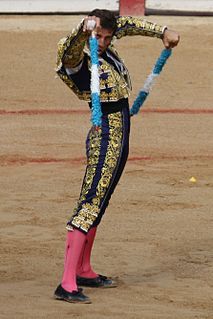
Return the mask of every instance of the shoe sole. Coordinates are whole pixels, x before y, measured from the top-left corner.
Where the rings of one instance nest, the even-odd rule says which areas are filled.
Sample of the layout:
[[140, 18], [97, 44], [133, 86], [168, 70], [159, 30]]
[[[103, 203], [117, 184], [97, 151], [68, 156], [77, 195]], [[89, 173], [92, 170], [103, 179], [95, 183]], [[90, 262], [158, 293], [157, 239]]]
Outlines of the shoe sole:
[[99, 288], [101, 288], [105, 289], [112, 288], [116, 288], [119, 286], [115, 284], [111, 284], [113, 285], [105, 285], [107, 286], [104, 285]]
[[57, 300], [62, 300], [70, 303], [74, 303], [78, 304], [76, 303], [81, 304], [89, 304], [93, 303], [89, 300], [81, 301], [77, 300], [73, 300], [60, 297], [61, 296], [54, 295], [54, 298]]
[[103, 289], [116, 288], [119, 286], [117, 284], [107, 285], [94, 286], [90, 285], [78, 284], [80, 288], [81, 287], [94, 288]]

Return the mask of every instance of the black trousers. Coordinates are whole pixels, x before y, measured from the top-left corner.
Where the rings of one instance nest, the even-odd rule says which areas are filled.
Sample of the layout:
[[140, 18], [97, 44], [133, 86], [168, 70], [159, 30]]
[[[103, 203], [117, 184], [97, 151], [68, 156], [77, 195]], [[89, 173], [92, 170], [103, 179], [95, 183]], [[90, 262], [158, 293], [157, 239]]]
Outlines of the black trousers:
[[128, 102], [120, 109], [122, 110], [112, 113], [103, 115], [102, 120], [102, 127], [98, 131], [93, 128], [89, 131], [86, 142], [87, 164], [85, 175], [83, 181], [79, 199], [73, 214], [67, 225], [67, 229], [69, 230], [74, 227], [85, 233], [87, 233], [91, 227], [96, 227], [100, 222], [109, 203], [110, 198], [116, 187], [121, 176], [127, 160], [129, 151], [130, 116]]

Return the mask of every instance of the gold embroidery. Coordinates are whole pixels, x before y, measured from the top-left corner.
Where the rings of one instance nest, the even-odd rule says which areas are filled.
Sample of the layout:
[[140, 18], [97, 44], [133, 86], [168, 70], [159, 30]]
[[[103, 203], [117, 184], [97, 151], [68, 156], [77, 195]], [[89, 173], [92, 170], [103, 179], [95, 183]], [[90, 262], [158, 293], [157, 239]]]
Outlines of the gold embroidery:
[[117, 91], [114, 87], [110, 93], [109, 92], [110, 100], [115, 100], [117, 95]]
[[100, 95], [101, 101], [109, 101], [109, 94], [105, 91], [104, 90], [100, 92]]
[[66, 63], [67, 66], [71, 68], [76, 67], [82, 60], [84, 55], [83, 50], [89, 35], [84, 32], [83, 31], [83, 24], [81, 23], [77, 28], [73, 30], [71, 34], [66, 37], [61, 39], [58, 44], [57, 65], [57, 70], [60, 70], [62, 63]]
[[[119, 111], [118, 113], [109, 114], [109, 129], [110, 135], [106, 155], [104, 163], [101, 172], [101, 176], [96, 189], [96, 196], [92, 199], [92, 203], [83, 203], [82, 207], [78, 213], [73, 218], [71, 222], [72, 225], [83, 230], [83, 231], [87, 232], [100, 213], [100, 208], [99, 208], [101, 201], [105, 195], [107, 190], [109, 186], [120, 155], [122, 136], [122, 115]], [[86, 198], [84, 197], [88, 192], [91, 185], [91, 179], [86, 177], [79, 203]], [[94, 176], [94, 172], [90, 165], [87, 170], [89, 171], [88, 176]], [[91, 158], [91, 161], [97, 164], [97, 156], [96, 159]], [[93, 143], [91, 143], [92, 148]], [[90, 152], [90, 157], [92, 154]]]
[[[98, 131], [91, 129], [89, 139], [89, 152], [86, 175], [84, 179], [83, 184], [82, 190], [76, 207], [73, 214], [72, 225], [73, 225], [79, 228], [80, 226], [84, 231], [86, 226], [86, 225], [90, 226], [94, 219], [95, 214], [95, 210], [94, 209], [91, 215], [91, 218], [89, 218], [88, 211], [89, 209], [87, 203], [82, 205], [81, 211], [75, 216], [77, 212], [79, 206], [82, 201], [86, 200], [86, 196], [90, 189], [95, 175], [97, 165], [99, 160], [100, 150], [101, 136], [102, 132], [100, 128]], [[97, 202], [96, 206], [99, 203]]]
[[88, 231], [90, 226], [92, 225], [96, 218], [97, 218], [99, 209], [97, 206], [89, 204], [90, 203], [87, 203], [83, 204], [81, 209], [78, 213], [78, 215], [74, 217], [72, 221], [72, 225], [82, 229], [83, 230], [87, 232]]
[[[108, 81], [102, 79], [100, 83], [100, 87], [101, 91], [100, 94], [100, 98], [102, 102], [114, 101], [118, 101], [119, 99], [126, 98], [129, 96], [129, 88], [123, 77], [122, 77], [114, 70], [112, 69], [108, 72], [110, 72], [110, 76], [109, 77], [110, 81], [108, 84]], [[77, 95], [79, 99], [90, 102], [91, 100], [91, 96], [90, 91], [80, 91], [72, 80], [67, 75], [60, 73], [58, 73], [60, 78], [61, 78], [66, 85]], [[114, 86], [116, 90], [113, 95], [113, 100], [111, 94], [106, 92], [105, 90], [107, 86], [110, 87]], [[121, 91], [120, 88], [122, 85], [123, 89]]]
[[[85, 54], [89, 55], [89, 51], [85, 44], [87, 38], [82, 31], [82, 25], [81, 25], [76, 29], [66, 38], [61, 39], [58, 44], [57, 65], [56, 71], [64, 83], [77, 95], [79, 99], [90, 102], [91, 100], [91, 96], [90, 91], [80, 91], [72, 79], [67, 75], [63, 69], [63, 64], [65, 63], [71, 67], [75, 67], [83, 59], [83, 55]], [[99, 73], [108, 75], [104, 79], [100, 79], [100, 86], [101, 92], [100, 97], [102, 102], [115, 101], [129, 96], [129, 91], [131, 87], [128, 75], [126, 80], [124, 75], [119, 73], [108, 63], [102, 59], [102, 63], [99, 67]], [[106, 91], [106, 88], [117, 87], [116, 91], [112, 94]], [[110, 46], [110, 50], [121, 60], [113, 46]], [[119, 88], [119, 86], [126, 87], [121, 91]], [[90, 59], [89, 62], [90, 65]]]
[[90, 135], [89, 154], [87, 166], [87, 170], [84, 183], [84, 186], [82, 190], [81, 195], [79, 200], [80, 202], [86, 199], [86, 195], [91, 187], [95, 173], [97, 164], [98, 164], [100, 154], [100, 150], [101, 136], [102, 132], [100, 128], [98, 131], [94, 130], [91, 130]]
[[[72, 80], [68, 75], [63, 73], [62, 69], [63, 63], [72, 68], [78, 65], [83, 58], [84, 54], [88, 55], [89, 50], [85, 46], [88, 36], [82, 30], [82, 22], [69, 36], [60, 40], [58, 44], [57, 64], [57, 68], [56, 70], [59, 76], [72, 91], [77, 95], [80, 100], [91, 101], [91, 96], [89, 91], [80, 91]], [[129, 91], [131, 88], [129, 77], [129, 75], [119, 75], [110, 64], [103, 60], [102, 64], [99, 68], [99, 73], [108, 73], [106, 79], [101, 79], [100, 87], [102, 91], [100, 96], [102, 102], [115, 101], [129, 96]], [[124, 36], [129, 35], [142, 35], [154, 37], [162, 37], [165, 27], [152, 23], [142, 19], [129, 17], [119, 17], [117, 21], [118, 28], [114, 37], [119, 39]], [[104, 91], [109, 87], [116, 87], [117, 89], [109, 93]], [[113, 46], [110, 46], [110, 50], [120, 59]], [[122, 89], [118, 88], [122, 85]]]
[[100, 66], [101, 71], [103, 71], [103, 73], [108, 72], [110, 72], [108, 65], [106, 63], [102, 63]]
[[130, 35], [128, 36], [136, 35], [140, 35], [161, 38], [163, 34], [163, 30], [166, 28], [155, 23], [150, 22], [140, 18], [122, 16], [117, 19], [117, 22], [118, 28], [114, 36], [118, 39], [122, 38], [123, 36]]
[[122, 116], [120, 112], [115, 113], [109, 114], [109, 119], [110, 135], [109, 142], [105, 159], [102, 171], [101, 177], [97, 186], [96, 197], [99, 198], [103, 198], [109, 186], [114, 170], [116, 167], [118, 159], [120, 154], [122, 135]]

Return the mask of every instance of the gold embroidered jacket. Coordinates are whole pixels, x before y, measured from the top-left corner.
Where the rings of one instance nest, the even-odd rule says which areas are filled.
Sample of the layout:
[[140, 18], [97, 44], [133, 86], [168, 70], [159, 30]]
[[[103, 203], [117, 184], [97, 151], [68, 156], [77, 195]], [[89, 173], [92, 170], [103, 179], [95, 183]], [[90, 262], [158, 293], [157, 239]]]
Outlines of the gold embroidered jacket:
[[[91, 98], [90, 91], [90, 66], [91, 68], [90, 54], [87, 45], [88, 35], [83, 32], [83, 22], [65, 38], [61, 39], [58, 44], [57, 65], [56, 71], [59, 76], [78, 97], [78, 98], [89, 102]], [[112, 45], [110, 45], [107, 50], [117, 61], [123, 65], [122, 71], [118, 71], [115, 67], [104, 59], [100, 57], [99, 62], [100, 90], [100, 98], [102, 102], [117, 101], [122, 98], [127, 98], [131, 89], [130, 79], [128, 71], [124, 65], [118, 54]], [[119, 39], [125, 36], [139, 35], [162, 38], [165, 27], [163, 27], [139, 18], [127, 17], [122, 16], [117, 18], [117, 29], [114, 36], [115, 38]], [[67, 71], [67, 67], [74, 71], [70, 75]]]

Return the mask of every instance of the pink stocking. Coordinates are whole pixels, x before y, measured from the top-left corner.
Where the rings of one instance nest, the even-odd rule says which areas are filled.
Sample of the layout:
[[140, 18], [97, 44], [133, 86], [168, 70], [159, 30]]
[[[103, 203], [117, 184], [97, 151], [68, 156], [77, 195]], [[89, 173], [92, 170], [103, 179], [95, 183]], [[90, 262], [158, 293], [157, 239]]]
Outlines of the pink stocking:
[[81, 253], [85, 243], [86, 239], [86, 235], [76, 229], [73, 230], [75, 231], [68, 231], [67, 236], [65, 255], [64, 267], [64, 271], [62, 280], [61, 284], [64, 289], [69, 292], [76, 291], [78, 290], [76, 282], [76, 277], [77, 267]]
[[91, 260], [91, 253], [94, 241], [95, 235], [96, 235], [97, 227], [92, 227], [94, 228], [91, 228], [86, 236], [86, 241], [80, 257], [79, 260], [77, 271], [77, 275], [82, 277], [89, 278], [94, 278], [98, 276], [98, 274], [93, 271], [91, 265], [90, 258]]

